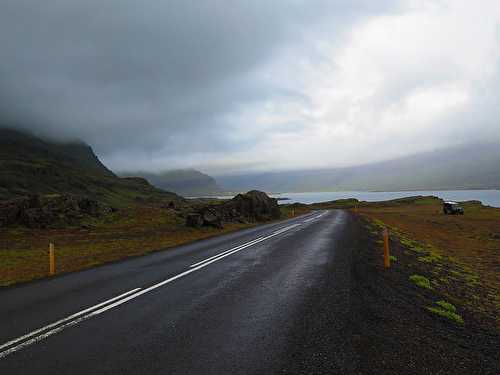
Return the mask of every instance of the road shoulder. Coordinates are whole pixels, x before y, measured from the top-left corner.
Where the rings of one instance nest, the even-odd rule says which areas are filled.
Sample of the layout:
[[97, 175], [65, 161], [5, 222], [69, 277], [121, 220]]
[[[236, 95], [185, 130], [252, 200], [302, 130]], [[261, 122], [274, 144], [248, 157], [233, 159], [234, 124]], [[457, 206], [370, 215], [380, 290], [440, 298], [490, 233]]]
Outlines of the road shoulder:
[[[410, 280], [416, 275], [427, 275], [431, 273], [432, 264], [416, 261], [420, 253], [413, 251], [396, 239], [391, 241], [391, 252], [395, 260], [389, 270], [383, 268], [380, 233], [364, 219], [356, 216], [352, 221], [361, 228], [358, 232], [361, 236], [353, 254], [352, 271], [351, 309], [352, 344], [354, 350], [358, 355], [357, 367], [354, 373], [369, 374], [500, 374], [500, 365], [498, 358], [500, 339], [499, 333], [495, 326], [479, 320], [454, 306], [450, 307], [446, 306], [446, 296], [441, 293], [430, 285], [430, 289]], [[463, 323], [452, 314], [435, 314], [438, 310], [453, 312], [463, 320]]]

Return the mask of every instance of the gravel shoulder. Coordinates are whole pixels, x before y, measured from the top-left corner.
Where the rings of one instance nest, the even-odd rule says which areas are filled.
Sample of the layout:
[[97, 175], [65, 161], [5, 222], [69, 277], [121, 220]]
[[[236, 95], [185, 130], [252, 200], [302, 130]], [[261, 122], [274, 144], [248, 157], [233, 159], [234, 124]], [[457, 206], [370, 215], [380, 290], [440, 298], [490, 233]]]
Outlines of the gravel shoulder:
[[[436, 265], [432, 262], [421, 261], [422, 251], [414, 241], [391, 236], [391, 254], [395, 257], [389, 270], [383, 268], [379, 227], [356, 215], [353, 221], [358, 228], [359, 239], [352, 258], [351, 321], [352, 347], [357, 356], [355, 374], [500, 374], [500, 335], [493, 318], [485, 320], [458, 305], [449, 304], [450, 293], [437, 287], [431, 282], [429, 286], [413, 281], [416, 274], [430, 280], [435, 273]], [[455, 265], [443, 258], [439, 260], [439, 273], [453, 272]], [[465, 294], [469, 284], [455, 284], [454, 294]]]
[[[294, 334], [289, 337], [283, 360], [277, 372], [284, 374], [420, 374], [499, 374], [500, 337], [494, 319], [486, 320], [477, 318], [467, 310], [457, 304], [455, 313], [463, 319], [463, 324], [430, 311], [429, 307], [441, 308], [436, 302], [449, 300], [449, 296], [434, 288], [430, 289], [422, 288], [409, 280], [414, 274], [431, 275], [434, 264], [417, 261], [422, 254], [406, 246], [397, 237], [391, 236], [391, 253], [395, 258], [389, 271], [383, 268], [380, 228], [358, 215], [350, 213], [344, 232], [334, 245], [332, 261], [322, 283], [309, 293], [302, 309], [298, 311], [293, 322]], [[443, 258], [442, 267], [451, 266]]]

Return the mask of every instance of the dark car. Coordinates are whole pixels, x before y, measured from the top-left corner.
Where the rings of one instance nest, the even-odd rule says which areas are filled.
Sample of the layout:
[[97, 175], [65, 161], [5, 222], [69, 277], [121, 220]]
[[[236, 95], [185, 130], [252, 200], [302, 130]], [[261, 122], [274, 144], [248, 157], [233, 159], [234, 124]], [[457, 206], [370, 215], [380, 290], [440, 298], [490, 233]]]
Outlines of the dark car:
[[464, 209], [456, 202], [444, 202], [443, 205], [443, 210], [444, 214], [449, 214], [453, 215], [454, 214], [459, 215], [463, 215], [464, 213]]

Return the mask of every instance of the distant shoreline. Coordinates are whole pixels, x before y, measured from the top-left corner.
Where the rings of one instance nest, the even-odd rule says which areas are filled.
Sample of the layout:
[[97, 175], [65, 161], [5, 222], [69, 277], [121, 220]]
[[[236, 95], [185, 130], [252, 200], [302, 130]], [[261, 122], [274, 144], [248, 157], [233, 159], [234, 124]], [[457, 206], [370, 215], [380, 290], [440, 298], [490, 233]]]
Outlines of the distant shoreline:
[[371, 193], [384, 193], [415, 192], [438, 191], [500, 191], [500, 188], [455, 188], [451, 189], [408, 189], [386, 190], [328, 190], [306, 191], [299, 191], [277, 192], [265, 193], [275, 195], [290, 194], [296, 194], [319, 193], [341, 193], [348, 192]]
[[[298, 191], [276, 192], [266, 192], [266, 194], [271, 195], [301, 194], [324, 193], [347, 193], [351, 192], [362, 193], [395, 193], [416, 192], [439, 191], [500, 191], [500, 188], [462, 188], [444, 189], [417, 189], [416, 190], [410, 189], [386, 190], [328, 190], [306, 191]], [[226, 192], [205, 194], [197, 196], [188, 196], [184, 198], [189, 199], [195, 199], [210, 198], [215, 199], [224, 197], [225, 198], [234, 197], [235, 195], [244, 193], [247, 191], [242, 191], [238, 192]]]
[[[500, 207], [500, 189], [458, 189], [456, 190], [410, 190], [388, 191], [346, 191], [295, 192], [267, 193], [272, 197], [277, 199], [280, 204], [291, 204], [295, 203], [312, 204], [350, 198], [370, 202], [379, 202], [386, 201], [414, 196], [434, 196], [444, 200], [456, 201], [460, 202], [473, 200], [480, 201], [485, 205], [496, 207]], [[229, 199], [235, 195], [226, 195], [224, 196], [213, 196], [209, 198], [205, 197], [205, 199]]]

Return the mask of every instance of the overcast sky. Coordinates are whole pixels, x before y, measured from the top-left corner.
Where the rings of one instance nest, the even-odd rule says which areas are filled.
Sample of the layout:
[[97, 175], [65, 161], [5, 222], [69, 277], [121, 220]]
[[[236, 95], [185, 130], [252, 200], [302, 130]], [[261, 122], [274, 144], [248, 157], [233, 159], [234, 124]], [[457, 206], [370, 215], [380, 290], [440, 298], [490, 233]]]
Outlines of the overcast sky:
[[301, 168], [355, 165], [470, 142], [500, 141], [500, 2], [496, 0], [376, 0], [0, 0], [0, 123], [63, 139], [80, 139], [92, 145], [102, 161], [114, 170], [158, 170], [192, 167], [214, 174]]

